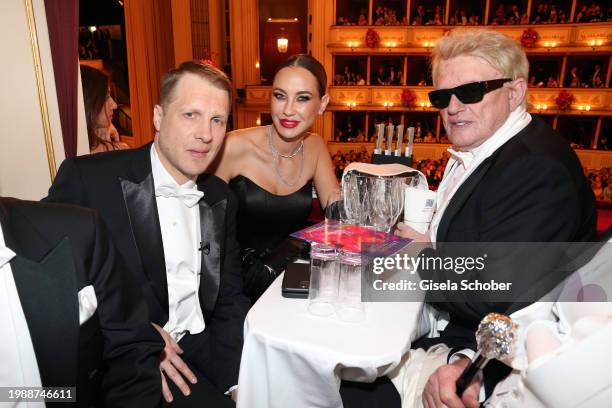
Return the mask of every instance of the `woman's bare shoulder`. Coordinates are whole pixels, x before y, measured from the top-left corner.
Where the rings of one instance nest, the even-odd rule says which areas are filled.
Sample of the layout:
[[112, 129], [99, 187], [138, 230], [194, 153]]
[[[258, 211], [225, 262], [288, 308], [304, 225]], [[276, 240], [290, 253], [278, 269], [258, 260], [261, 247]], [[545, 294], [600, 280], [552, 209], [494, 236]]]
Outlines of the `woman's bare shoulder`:
[[304, 142], [306, 147], [313, 151], [320, 151], [322, 150], [327, 151], [327, 145], [324, 139], [319, 134], [311, 132], [305, 137]]
[[266, 131], [260, 127], [251, 127], [242, 129], [234, 130], [226, 134], [226, 146], [231, 154], [242, 154], [246, 150], [251, 150], [253, 144], [257, 144], [262, 134]]
[[226, 134], [225, 140], [219, 156], [216, 160], [215, 170], [215, 174], [227, 181], [241, 173], [245, 167], [249, 167], [252, 160], [253, 153], [259, 150], [260, 141], [265, 131], [262, 127], [252, 127], [231, 131]]

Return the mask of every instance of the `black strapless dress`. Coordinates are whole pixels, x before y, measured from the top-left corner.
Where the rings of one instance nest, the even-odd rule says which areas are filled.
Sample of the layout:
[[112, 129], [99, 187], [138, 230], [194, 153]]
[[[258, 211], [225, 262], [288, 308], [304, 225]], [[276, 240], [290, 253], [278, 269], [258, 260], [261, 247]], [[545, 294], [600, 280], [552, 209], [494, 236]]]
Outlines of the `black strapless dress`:
[[271, 283], [279, 272], [285, 267], [277, 261], [297, 256], [301, 249], [291, 245], [286, 245], [289, 234], [307, 226], [312, 204], [312, 182], [308, 181], [305, 185], [298, 190], [288, 195], [275, 195], [264, 189], [248, 178], [240, 175], [230, 180], [229, 185], [238, 198], [239, 204], [237, 226], [237, 237], [242, 250], [243, 269], [245, 280], [245, 291], [255, 301]]
[[295, 192], [287, 195], [275, 195], [262, 188], [247, 177], [239, 175], [230, 181], [230, 186], [237, 196], [239, 202], [237, 232], [239, 242], [242, 248], [253, 248], [259, 251], [275, 248], [287, 238], [290, 233], [297, 231], [307, 226], [307, 218], [311, 211], [312, 199], [312, 182], [308, 182], [301, 188]]

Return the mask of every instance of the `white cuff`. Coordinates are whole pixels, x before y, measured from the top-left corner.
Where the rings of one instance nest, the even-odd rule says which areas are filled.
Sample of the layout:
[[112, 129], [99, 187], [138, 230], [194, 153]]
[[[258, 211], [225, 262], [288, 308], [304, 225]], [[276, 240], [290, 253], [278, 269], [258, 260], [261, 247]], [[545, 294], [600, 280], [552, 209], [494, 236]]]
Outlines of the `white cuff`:
[[238, 385], [235, 385], [231, 387], [224, 393], [224, 395], [231, 396], [231, 393], [238, 388]]
[[449, 356], [448, 361], [449, 365], [459, 360], [459, 358], [464, 357], [468, 358], [468, 359], [472, 360], [475, 354], [476, 353], [472, 350], [467, 348], [460, 350]]

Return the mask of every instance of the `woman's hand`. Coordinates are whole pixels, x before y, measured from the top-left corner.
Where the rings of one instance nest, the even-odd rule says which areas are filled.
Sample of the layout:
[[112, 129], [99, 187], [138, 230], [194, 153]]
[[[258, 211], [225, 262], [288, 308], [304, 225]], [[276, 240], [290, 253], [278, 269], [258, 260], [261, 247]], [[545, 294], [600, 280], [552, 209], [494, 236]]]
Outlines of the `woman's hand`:
[[96, 136], [100, 139], [107, 142], [112, 142], [119, 141], [119, 137], [118, 133], [115, 127], [113, 126], [109, 127], [104, 127], [96, 128], [95, 131]]
[[114, 142], [120, 142], [120, 136], [118, 131], [115, 126], [111, 123], [107, 130], [109, 136], [111, 141]]

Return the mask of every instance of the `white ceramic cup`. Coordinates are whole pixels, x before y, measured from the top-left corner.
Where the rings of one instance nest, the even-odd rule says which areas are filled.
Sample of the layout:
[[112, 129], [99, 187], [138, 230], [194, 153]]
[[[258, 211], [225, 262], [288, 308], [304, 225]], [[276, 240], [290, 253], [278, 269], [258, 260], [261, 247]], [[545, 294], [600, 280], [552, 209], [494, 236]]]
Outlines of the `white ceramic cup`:
[[422, 234], [426, 233], [429, 228], [435, 209], [436, 197], [436, 192], [426, 189], [420, 189], [408, 186], [405, 190], [404, 199], [404, 223]]

